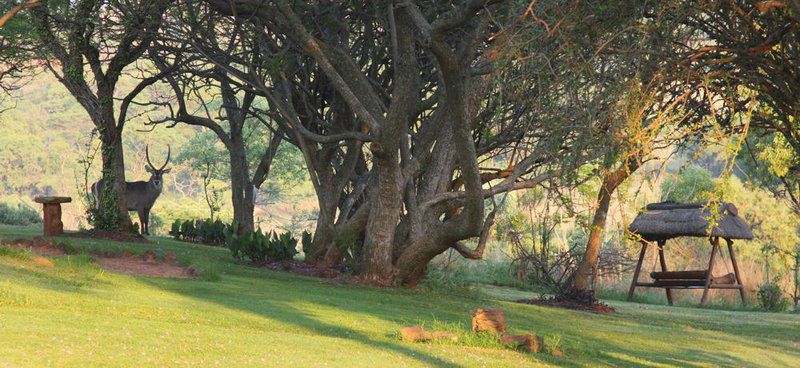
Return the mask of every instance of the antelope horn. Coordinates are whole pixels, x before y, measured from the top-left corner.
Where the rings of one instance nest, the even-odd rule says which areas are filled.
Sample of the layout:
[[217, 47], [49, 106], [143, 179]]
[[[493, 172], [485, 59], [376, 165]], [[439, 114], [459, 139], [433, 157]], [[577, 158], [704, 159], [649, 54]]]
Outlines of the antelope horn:
[[149, 145], [146, 145], [146, 151], [145, 149], [146, 155], [146, 159], [148, 164], [151, 169], [156, 170], [155, 166], [151, 163], [149, 156]]
[[168, 154], [165, 162], [161, 167], [159, 170], [163, 170], [166, 167], [170, 160], [171, 154], [171, 148], [169, 144], [168, 147]]

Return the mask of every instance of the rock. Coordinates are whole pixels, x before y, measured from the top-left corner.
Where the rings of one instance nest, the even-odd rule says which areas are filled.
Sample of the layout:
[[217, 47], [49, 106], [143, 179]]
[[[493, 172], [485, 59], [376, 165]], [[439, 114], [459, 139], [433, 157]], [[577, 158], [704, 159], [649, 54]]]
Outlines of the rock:
[[177, 257], [174, 252], [170, 251], [168, 251], [165, 256], [165, 261], [168, 263], [176, 263], [177, 261]]
[[431, 335], [426, 332], [422, 327], [418, 326], [409, 326], [401, 328], [400, 332], [402, 340], [406, 341], [415, 342], [423, 342], [431, 340]]
[[506, 335], [501, 338], [502, 342], [507, 346], [515, 349], [527, 352], [538, 353], [544, 350], [544, 341], [542, 337], [529, 334], [525, 334], [521, 335]]
[[557, 349], [551, 349], [550, 352], [554, 357], [563, 357], [564, 355], [564, 354], [561, 350]]
[[55, 264], [51, 261], [45, 258], [39, 257], [35, 257], [31, 259], [36, 263], [42, 265], [46, 267], [53, 267], [54, 265]]
[[496, 309], [476, 308], [472, 320], [472, 328], [475, 333], [489, 333], [502, 334], [506, 332], [506, 325], [504, 316], [502, 311]]
[[156, 262], [156, 259], [155, 254], [152, 250], [148, 250], [144, 253], [143, 258], [146, 262]]

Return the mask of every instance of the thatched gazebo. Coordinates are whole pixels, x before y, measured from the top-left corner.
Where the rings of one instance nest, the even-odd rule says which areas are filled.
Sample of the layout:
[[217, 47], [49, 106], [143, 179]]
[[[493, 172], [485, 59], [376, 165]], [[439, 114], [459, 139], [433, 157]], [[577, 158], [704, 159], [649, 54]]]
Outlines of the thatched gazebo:
[[[733, 239], [753, 239], [753, 234], [751, 229], [738, 214], [736, 207], [729, 203], [710, 204], [705, 202], [691, 203], [664, 202], [647, 205], [629, 226], [629, 231], [641, 242], [642, 246], [627, 299], [632, 298], [636, 287], [658, 287], [666, 289], [666, 294], [669, 304], [672, 305], [672, 289], [704, 289], [700, 306], [706, 305], [709, 289], [739, 289], [743, 304], [745, 301], [745, 293], [733, 247]], [[712, 247], [707, 270], [668, 271], [664, 255], [664, 246], [667, 240], [678, 237], [708, 237]], [[639, 282], [638, 280], [647, 247], [654, 242], [657, 246], [661, 272], [651, 272], [652, 282]], [[734, 272], [721, 276], [713, 276], [713, 270], [717, 253], [722, 254], [719, 244], [719, 238], [725, 239]]]

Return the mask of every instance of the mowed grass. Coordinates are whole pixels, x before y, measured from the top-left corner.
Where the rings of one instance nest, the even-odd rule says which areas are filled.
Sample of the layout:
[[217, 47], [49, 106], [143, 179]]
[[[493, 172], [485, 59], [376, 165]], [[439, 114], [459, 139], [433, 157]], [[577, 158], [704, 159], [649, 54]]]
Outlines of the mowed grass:
[[[175, 251], [181, 261], [205, 270], [206, 278], [195, 280], [136, 277], [106, 273], [84, 254], [53, 258], [56, 267], [45, 267], [32, 261], [30, 255], [0, 247], [0, 367], [95, 366], [141, 367], [218, 366], [386, 367], [423, 366], [503, 367], [536, 366], [744, 366], [785, 367], [800, 366], [800, 315], [708, 310], [614, 302], [617, 314], [603, 315], [519, 304], [507, 300], [526, 296], [515, 290], [491, 288], [484, 297], [467, 297], [418, 291], [332, 286], [322, 280], [249, 267], [235, 262], [225, 249], [188, 244], [156, 237], [151, 244], [114, 243], [83, 239], [67, 240], [82, 251], [163, 249]], [[469, 318], [477, 306], [502, 308], [512, 333], [536, 333], [557, 344], [566, 356], [558, 358], [545, 354], [526, 354], [503, 349], [494, 339], [469, 336]], [[415, 344], [400, 341], [396, 333], [402, 326], [414, 324], [459, 331], [465, 336], [458, 342]], [[34, 237], [38, 228], [0, 227], [0, 238]]]

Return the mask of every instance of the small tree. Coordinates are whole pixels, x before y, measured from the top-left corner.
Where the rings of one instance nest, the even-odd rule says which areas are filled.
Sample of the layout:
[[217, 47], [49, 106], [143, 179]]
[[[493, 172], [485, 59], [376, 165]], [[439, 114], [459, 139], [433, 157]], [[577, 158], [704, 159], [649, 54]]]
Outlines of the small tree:
[[221, 198], [220, 194], [224, 189], [215, 182], [229, 180], [230, 176], [225, 171], [226, 155], [216, 147], [217, 141], [216, 137], [208, 132], [199, 132], [196, 136], [189, 140], [181, 149], [181, 154], [176, 158], [176, 163], [189, 162], [190, 166], [195, 173], [199, 173], [202, 180], [204, 198], [209, 210], [209, 218], [213, 222], [216, 214], [221, 208]]

